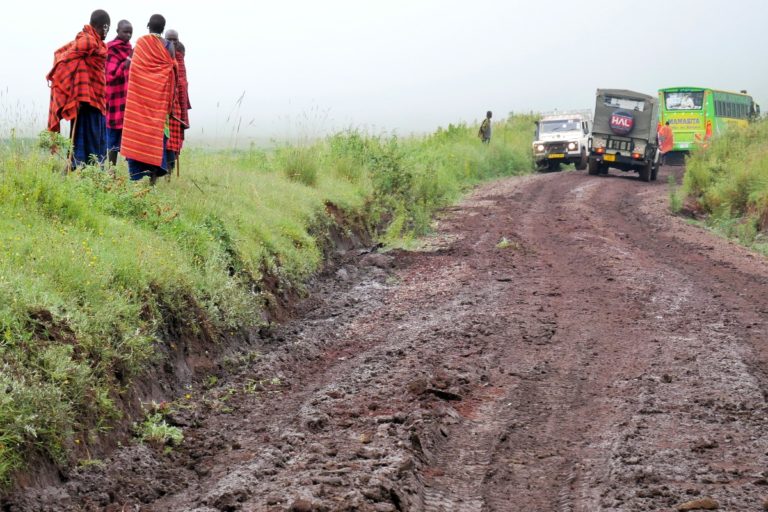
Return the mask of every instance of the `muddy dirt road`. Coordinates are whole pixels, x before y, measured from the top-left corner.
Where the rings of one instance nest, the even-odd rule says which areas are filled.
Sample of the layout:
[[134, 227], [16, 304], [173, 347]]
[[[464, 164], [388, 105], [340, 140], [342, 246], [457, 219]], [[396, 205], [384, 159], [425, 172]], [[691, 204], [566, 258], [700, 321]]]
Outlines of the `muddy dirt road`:
[[490, 183], [441, 216], [438, 231], [420, 251], [373, 254], [348, 253], [336, 273], [319, 280], [311, 297], [301, 305], [297, 318], [259, 342], [258, 356], [240, 358], [238, 366], [204, 393], [198, 390], [170, 419], [185, 430], [185, 444], [169, 453], [142, 445], [125, 446], [101, 465], [71, 472], [64, 485], [39, 489], [6, 501], [5, 510], [218, 511], [520, 511], [677, 510], [681, 504], [732, 511], [762, 510], [768, 495], [768, 325], [768, 267], [765, 260], [667, 214], [666, 168], [656, 184], [621, 176], [591, 177], [577, 172], [542, 175]]

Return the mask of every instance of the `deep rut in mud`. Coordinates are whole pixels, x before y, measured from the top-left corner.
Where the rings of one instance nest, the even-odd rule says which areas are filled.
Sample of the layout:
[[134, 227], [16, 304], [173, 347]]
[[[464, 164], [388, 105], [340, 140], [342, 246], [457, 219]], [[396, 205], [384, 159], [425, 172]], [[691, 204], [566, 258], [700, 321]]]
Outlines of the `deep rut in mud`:
[[100, 466], [71, 471], [62, 485], [27, 490], [4, 501], [5, 510], [382, 511], [530, 511], [671, 510], [692, 500], [716, 500], [721, 510], [761, 510], [768, 495], [768, 406], [768, 352], [766, 330], [768, 267], [765, 260], [667, 214], [665, 175], [655, 185], [620, 176], [593, 177], [573, 172], [499, 181], [480, 188], [462, 204], [444, 211], [436, 233], [417, 251], [382, 254], [347, 253], [336, 273], [319, 280], [297, 317], [259, 342], [258, 355], [246, 356], [211, 389], [196, 395], [168, 419], [185, 430], [185, 444], [167, 454], [146, 445], [125, 446]]

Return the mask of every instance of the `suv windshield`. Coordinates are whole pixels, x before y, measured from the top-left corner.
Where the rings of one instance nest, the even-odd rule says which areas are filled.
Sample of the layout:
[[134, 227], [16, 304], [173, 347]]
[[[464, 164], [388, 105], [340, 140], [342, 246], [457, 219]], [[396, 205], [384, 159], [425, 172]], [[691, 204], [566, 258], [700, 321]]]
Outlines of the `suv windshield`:
[[581, 131], [581, 123], [577, 120], [546, 120], [540, 122], [540, 133], [544, 134], [557, 132], [576, 131]]
[[645, 101], [618, 97], [609, 96], [605, 96], [604, 101], [605, 105], [616, 108], [620, 108], [626, 110], [638, 111], [643, 112], [645, 105]]
[[667, 110], [700, 110], [703, 104], [704, 92], [702, 91], [683, 91], [679, 92], [665, 92], [665, 104]]

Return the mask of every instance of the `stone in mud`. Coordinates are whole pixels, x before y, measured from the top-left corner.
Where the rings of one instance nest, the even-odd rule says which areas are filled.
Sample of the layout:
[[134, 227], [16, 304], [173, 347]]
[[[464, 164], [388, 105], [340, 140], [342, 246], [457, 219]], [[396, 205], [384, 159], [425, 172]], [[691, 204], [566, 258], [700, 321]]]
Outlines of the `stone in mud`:
[[717, 448], [719, 445], [716, 440], [705, 438], [703, 438], [696, 441], [690, 449], [694, 452], [701, 452], [712, 449]]
[[313, 503], [308, 500], [304, 499], [298, 499], [291, 504], [290, 511], [293, 512], [313, 512], [315, 509]]
[[415, 463], [412, 457], [407, 457], [398, 465], [397, 470], [397, 474], [402, 475], [411, 471], [415, 468]]
[[434, 395], [441, 399], [451, 401], [460, 401], [464, 398], [461, 395], [448, 390], [435, 388], [427, 388], [425, 391]]
[[417, 378], [408, 383], [407, 388], [409, 392], [415, 395], [420, 395], [424, 393], [429, 386], [427, 380], [423, 378]]
[[362, 258], [360, 262], [361, 266], [375, 267], [383, 269], [389, 269], [393, 264], [393, 257], [382, 254], [376, 253], [369, 253]]
[[361, 491], [364, 497], [374, 502], [382, 502], [387, 500], [389, 492], [380, 485], [375, 486], [366, 488]]
[[355, 453], [358, 458], [367, 459], [379, 459], [383, 457], [384, 453], [380, 450], [369, 448], [363, 447], [356, 451]]
[[703, 498], [687, 502], [677, 506], [676, 510], [680, 512], [698, 510], [715, 510], [719, 509], [719, 503], [711, 498]]
[[327, 427], [329, 421], [329, 417], [324, 414], [315, 414], [310, 417], [306, 420], [305, 425], [310, 432], [317, 432], [321, 431]]

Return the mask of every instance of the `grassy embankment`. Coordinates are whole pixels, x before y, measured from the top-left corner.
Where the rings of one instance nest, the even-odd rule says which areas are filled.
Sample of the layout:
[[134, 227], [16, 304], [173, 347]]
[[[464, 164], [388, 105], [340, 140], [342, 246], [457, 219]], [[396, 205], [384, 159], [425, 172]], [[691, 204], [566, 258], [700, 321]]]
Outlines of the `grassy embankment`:
[[459, 124], [426, 137], [402, 139], [343, 133], [306, 147], [285, 147], [273, 152], [187, 150], [181, 179], [159, 183], [155, 189], [89, 168], [65, 177], [58, 172], [60, 161], [28, 143], [12, 141], [0, 145], [0, 417], [0, 481], [6, 483], [34, 455], [63, 462], [121, 419], [120, 397], [143, 372], [175, 341], [167, 335], [169, 324], [191, 330], [206, 328], [215, 337], [232, 329], [255, 325], [272, 295], [260, 284], [266, 275], [276, 279], [282, 289], [297, 289], [322, 263], [322, 235], [333, 220], [326, 207], [332, 203], [349, 218], [357, 218], [371, 226], [390, 221], [382, 237], [390, 242], [427, 231], [434, 210], [455, 200], [471, 185], [495, 177], [530, 171], [529, 147], [533, 126], [531, 117], [520, 116], [495, 124], [493, 143], [487, 148], [476, 139], [476, 128]]
[[768, 120], [763, 120], [743, 129], [735, 129], [712, 141], [708, 148], [694, 152], [688, 161], [682, 186], [671, 202], [681, 207], [685, 199], [693, 204], [693, 209], [705, 213], [707, 225], [724, 236], [738, 239], [741, 243], [768, 255]]

